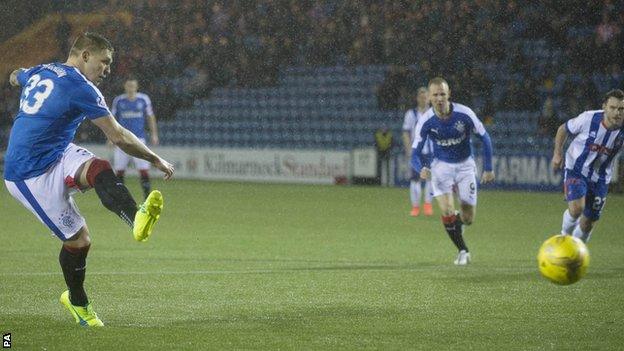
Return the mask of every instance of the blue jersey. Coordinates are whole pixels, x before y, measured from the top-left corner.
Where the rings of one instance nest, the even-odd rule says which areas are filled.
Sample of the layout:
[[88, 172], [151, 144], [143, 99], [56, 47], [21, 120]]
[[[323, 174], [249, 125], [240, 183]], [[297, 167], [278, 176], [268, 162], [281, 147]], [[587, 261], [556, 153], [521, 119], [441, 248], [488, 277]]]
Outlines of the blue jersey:
[[119, 95], [113, 100], [112, 109], [112, 113], [123, 127], [129, 130], [139, 138], [145, 138], [145, 121], [148, 116], [153, 116], [154, 114], [150, 98], [145, 94], [141, 93], [137, 93], [134, 99], [129, 99], [126, 94]]
[[20, 109], [13, 124], [5, 158], [4, 179], [11, 181], [19, 181], [38, 176], [44, 173], [61, 158], [65, 149], [73, 139], [78, 126], [85, 118], [94, 119], [111, 115], [100, 90], [84, 76], [77, 68], [59, 63], [39, 65], [19, 72], [17, 78], [22, 88], [20, 100]]
[[474, 133], [482, 139], [484, 148], [484, 170], [488, 171], [492, 171], [492, 147], [490, 138], [483, 125], [471, 109], [463, 105], [455, 103], [451, 103], [451, 109], [450, 116], [445, 119], [439, 118], [435, 113], [433, 108], [430, 108], [419, 120], [416, 127], [413, 146], [414, 150], [412, 160], [412, 166], [418, 173], [421, 168], [420, 155], [427, 140], [433, 141], [433, 158], [439, 160], [450, 163], [459, 163], [472, 156], [471, 133]]

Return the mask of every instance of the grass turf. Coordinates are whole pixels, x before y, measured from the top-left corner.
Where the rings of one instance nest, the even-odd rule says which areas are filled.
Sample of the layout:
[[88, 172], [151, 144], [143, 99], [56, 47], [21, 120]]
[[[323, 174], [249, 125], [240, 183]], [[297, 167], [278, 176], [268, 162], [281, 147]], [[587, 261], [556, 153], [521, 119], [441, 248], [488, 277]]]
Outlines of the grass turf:
[[[164, 192], [165, 210], [154, 235], [147, 244], [134, 242], [127, 226], [101, 206], [94, 192], [75, 196], [91, 230], [93, 245], [89, 256], [86, 285], [89, 296], [106, 327], [98, 330], [80, 329], [57, 301], [65, 286], [57, 261], [59, 242], [1, 187], [0, 194], [2, 252], [0, 256], [0, 332], [11, 332], [14, 350], [80, 350], [317, 349], [328, 350], [353, 349], [440, 349], [509, 350], [618, 349], [624, 342], [624, 268], [622, 227], [619, 216], [624, 204], [622, 196], [611, 196], [589, 247], [593, 258], [586, 278], [574, 285], [561, 288], [538, 277], [535, 256], [541, 242], [559, 230], [564, 203], [559, 194], [481, 191], [476, 222], [465, 234], [475, 262], [468, 267], [453, 267], [455, 251], [443, 230], [438, 214], [431, 218], [410, 218], [406, 189], [221, 183], [178, 181], [154, 184]], [[139, 196], [138, 180], [128, 179], [132, 191]]]

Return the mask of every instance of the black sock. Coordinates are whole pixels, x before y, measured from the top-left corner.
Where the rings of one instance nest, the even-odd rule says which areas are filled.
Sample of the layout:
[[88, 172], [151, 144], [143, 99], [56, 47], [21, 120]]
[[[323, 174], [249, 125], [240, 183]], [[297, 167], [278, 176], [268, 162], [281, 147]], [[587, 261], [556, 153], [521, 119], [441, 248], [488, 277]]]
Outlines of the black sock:
[[443, 216], [442, 219], [445, 228], [451, 240], [460, 251], [462, 250], [469, 251], [464, 241], [463, 237], [462, 228], [462, 224], [463, 224], [459, 215], [453, 215], [449, 216]]
[[146, 199], [150, 193], [151, 191], [151, 186], [149, 176], [145, 175], [141, 175], [140, 181], [142, 189], [144, 194], [144, 198]]
[[83, 286], [86, 270], [86, 259], [89, 248], [89, 246], [79, 249], [72, 249], [69, 251], [63, 244], [59, 256], [59, 261], [69, 292], [71, 304], [77, 306], [86, 306], [88, 303], [88, 299]]
[[95, 177], [94, 188], [103, 205], [108, 209], [116, 214], [129, 225], [132, 227], [135, 215], [137, 211], [137, 205], [129, 191], [124, 184], [120, 182], [111, 169], [107, 169], [102, 171]]

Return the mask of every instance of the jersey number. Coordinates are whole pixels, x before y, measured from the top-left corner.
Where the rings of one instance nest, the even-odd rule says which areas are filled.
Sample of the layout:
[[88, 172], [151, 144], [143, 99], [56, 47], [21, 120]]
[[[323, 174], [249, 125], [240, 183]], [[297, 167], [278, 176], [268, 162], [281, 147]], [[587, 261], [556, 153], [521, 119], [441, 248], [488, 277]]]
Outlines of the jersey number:
[[[28, 81], [23, 93], [20, 103], [20, 107], [22, 111], [28, 114], [36, 114], [51, 93], [54, 87], [53, 81], [49, 79], [45, 79], [41, 80], [41, 76], [35, 73]], [[29, 101], [31, 97], [36, 101], [31, 105]], [[43, 87], [42, 91], [37, 88]]]
[[606, 201], [606, 197], [602, 197], [596, 196], [593, 203], [592, 208], [594, 211], [601, 212]]

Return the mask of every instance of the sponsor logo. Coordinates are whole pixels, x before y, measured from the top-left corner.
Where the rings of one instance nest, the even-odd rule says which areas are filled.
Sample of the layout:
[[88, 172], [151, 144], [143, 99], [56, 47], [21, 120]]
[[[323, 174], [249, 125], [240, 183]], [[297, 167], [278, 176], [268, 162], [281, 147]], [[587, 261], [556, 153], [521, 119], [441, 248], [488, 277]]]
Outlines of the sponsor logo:
[[599, 144], [590, 144], [589, 146], [589, 150], [593, 152], [596, 152], [600, 154], [609, 155], [613, 152], [613, 149], [609, 148], [606, 147]]
[[460, 144], [465, 140], [465, 135], [457, 138], [444, 139], [436, 140], [436, 144], [440, 145], [441, 146], [452, 146]]

